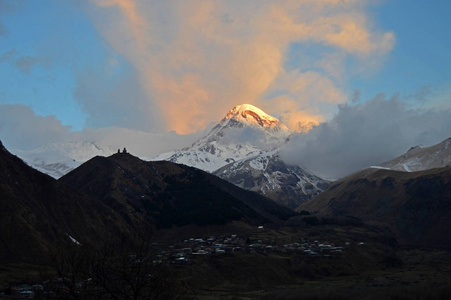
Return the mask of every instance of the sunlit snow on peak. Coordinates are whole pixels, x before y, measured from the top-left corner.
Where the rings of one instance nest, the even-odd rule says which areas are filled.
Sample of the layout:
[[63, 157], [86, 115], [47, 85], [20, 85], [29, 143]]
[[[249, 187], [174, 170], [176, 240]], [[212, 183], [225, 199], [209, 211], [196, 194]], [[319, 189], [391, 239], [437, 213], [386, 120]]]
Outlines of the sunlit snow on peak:
[[262, 127], [266, 129], [271, 129], [280, 131], [291, 132], [281, 121], [276, 118], [269, 115], [260, 109], [252, 105], [248, 104], [241, 104], [243, 105], [238, 105], [231, 109], [224, 118], [220, 122], [221, 125], [225, 125], [228, 120], [232, 119], [238, 122], [243, 124]]

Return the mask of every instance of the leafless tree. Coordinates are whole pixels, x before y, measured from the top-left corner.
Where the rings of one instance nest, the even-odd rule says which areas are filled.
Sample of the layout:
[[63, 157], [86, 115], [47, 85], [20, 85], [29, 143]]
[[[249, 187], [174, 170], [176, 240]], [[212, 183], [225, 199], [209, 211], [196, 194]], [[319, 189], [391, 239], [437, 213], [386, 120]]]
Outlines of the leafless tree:
[[97, 248], [72, 244], [65, 245], [55, 252], [54, 263], [60, 279], [64, 281], [64, 288], [57, 291], [68, 298], [93, 299], [186, 299], [189, 293], [180, 279], [176, 270], [156, 257], [158, 253], [150, 239], [124, 237], [120, 239], [110, 239]]

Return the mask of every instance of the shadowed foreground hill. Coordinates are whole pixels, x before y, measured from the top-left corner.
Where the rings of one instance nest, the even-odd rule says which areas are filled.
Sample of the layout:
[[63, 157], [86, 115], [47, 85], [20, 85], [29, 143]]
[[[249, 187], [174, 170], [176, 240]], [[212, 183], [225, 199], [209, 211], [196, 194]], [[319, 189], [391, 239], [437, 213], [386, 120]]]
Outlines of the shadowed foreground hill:
[[280, 222], [291, 216], [293, 212], [256, 193], [243, 190], [231, 184], [208, 173], [194, 168], [165, 161], [155, 162], [146, 162], [129, 154], [120, 153], [107, 157], [96, 157], [61, 178], [60, 181], [99, 199], [119, 213], [130, 225], [134, 226], [143, 222], [163, 227], [180, 226], [194, 223], [199, 225], [216, 224], [222, 224], [234, 220], [244, 220], [252, 224], [259, 224], [269, 222]]
[[418, 172], [410, 173], [379, 169], [366, 169], [348, 176], [333, 183], [327, 190], [316, 197], [300, 206], [298, 210], [305, 210], [325, 215], [348, 215], [361, 218], [363, 221], [389, 227], [397, 237], [400, 243], [405, 244], [451, 248], [451, 167], [446, 167]]
[[66, 242], [94, 245], [100, 245], [108, 238], [116, 238], [144, 231], [150, 233], [156, 224], [161, 227], [190, 224], [223, 224], [232, 220], [245, 220], [253, 224], [268, 222], [279, 222], [291, 216], [293, 212], [276, 204], [272, 201], [254, 193], [242, 190], [220, 179], [199, 170], [166, 162], [147, 163], [125, 153], [107, 158], [98, 156], [58, 181], [28, 166], [22, 160], [8, 152], [0, 142], [0, 263], [15, 263], [48, 264], [49, 254], [56, 247]]
[[45, 264], [49, 258], [49, 250], [61, 243], [70, 241], [71, 237], [82, 244], [86, 242], [93, 243], [108, 234], [122, 234], [128, 232], [127, 225], [113, 210], [100, 201], [78, 192], [58, 182], [49, 176], [39, 172], [25, 164], [22, 160], [8, 152], [0, 142], [0, 245], [0, 263], [20, 263]]

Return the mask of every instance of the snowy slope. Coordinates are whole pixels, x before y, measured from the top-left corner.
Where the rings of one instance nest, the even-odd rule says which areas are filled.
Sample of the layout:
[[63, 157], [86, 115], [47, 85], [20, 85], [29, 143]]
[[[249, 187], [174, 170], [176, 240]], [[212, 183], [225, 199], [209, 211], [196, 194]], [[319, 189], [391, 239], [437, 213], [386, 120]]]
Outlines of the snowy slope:
[[149, 160], [154, 161], [163, 160], [172, 162], [179, 163], [197, 168], [211, 173], [219, 168], [225, 164], [223, 159], [212, 154], [211, 153], [199, 150], [177, 150], [161, 154]]
[[247, 158], [227, 165], [212, 173], [242, 188], [254, 191], [263, 194], [281, 204], [294, 209], [304, 202], [323, 191], [329, 186], [330, 182], [322, 179], [302, 168], [297, 166], [287, 166], [280, 158], [276, 149], [251, 158]]
[[408, 152], [394, 159], [380, 165], [382, 167], [400, 171], [411, 172], [420, 171], [435, 168], [444, 167], [451, 164], [451, 137], [439, 143], [429, 147], [416, 146], [411, 148]]
[[179, 150], [161, 154], [151, 160], [166, 160], [195, 167], [211, 172], [229, 163], [261, 154], [278, 148], [285, 143], [291, 132], [286, 126], [277, 119], [267, 114], [258, 108], [248, 104], [244, 104], [233, 107], [227, 114], [208, 134], [195, 142], [189, 147]]
[[71, 142], [67, 143], [55, 143], [37, 148], [29, 151], [17, 150], [11, 151], [29, 165], [36, 169], [57, 179], [64, 175], [88, 160], [98, 155], [103, 156], [111, 156], [114, 152], [111, 148], [107, 147], [102, 148], [97, 144], [93, 142]]

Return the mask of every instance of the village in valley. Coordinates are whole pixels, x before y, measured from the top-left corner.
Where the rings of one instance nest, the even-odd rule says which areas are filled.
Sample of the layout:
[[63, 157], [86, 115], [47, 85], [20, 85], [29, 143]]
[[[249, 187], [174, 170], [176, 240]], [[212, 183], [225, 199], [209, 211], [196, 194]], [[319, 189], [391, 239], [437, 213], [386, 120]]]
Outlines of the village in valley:
[[[240, 236], [236, 234], [231, 235], [213, 236], [197, 238], [191, 238], [180, 241], [168, 246], [163, 247], [155, 241], [151, 246], [155, 249], [159, 249], [153, 257], [152, 264], [156, 265], [161, 264], [171, 265], [177, 267], [188, 266], [196, 262], [196, 259], [209, 256], [218, 257], [225, 256], [244, 255], [277, 253], [283, 255], [301, 254], [308, 259], [313, 259], [316, 257], [336, 257], [351, 246], [351, 242], [346, 242], [342, 245], [338, 245], [332, 242], [325, 241], [321, 242], [317, 240], [311, 241], [306, 238], [301, 238], [296, 242], [284, 244], [280, 244], [275, 240], [252, 240], [248, 237]], [[27, 283], [12, 285], [5, 291], [0, 292], [0, 299], [39, 299], [45, 294], [51, 298], [68, 289], [65, 278], [56, 277], [41, 283]], [[364, 242], [359, 242], [357, 246], [363, 246]]]
[[[297, 253], [302, 254], [308, 257], [330, 257], [337, 256], [350, 247], [351, 243], [347, 242], [343, 245], [337, 245], [331, 242], [319, 242], [318, 240], [310, 241], [306, 238], [302, 238], [296, 242], [285, 244], [279, 244], [274, 240], [265, 241], [261, 240], [250, 240], [249, 237], [242, 237], [236, 234], [228, 236], [212, 236], [205, 238], [192, 238], [181, 241], [169, 246], [167, 250], [163, 250], [158, 256], [159, 260], [154, 262], [161, 263], [167, 261], [177, 265], [191, 264], [198, 256], [213, 255], [217, 256], [224, 255], [233, 255], [242, 253], [247, 254], [257, 253], [266, 254], [271, 252], [289, 255], [293, 253]], [[361, 242], [357, 245], [361, 246], [365, 244]]]

